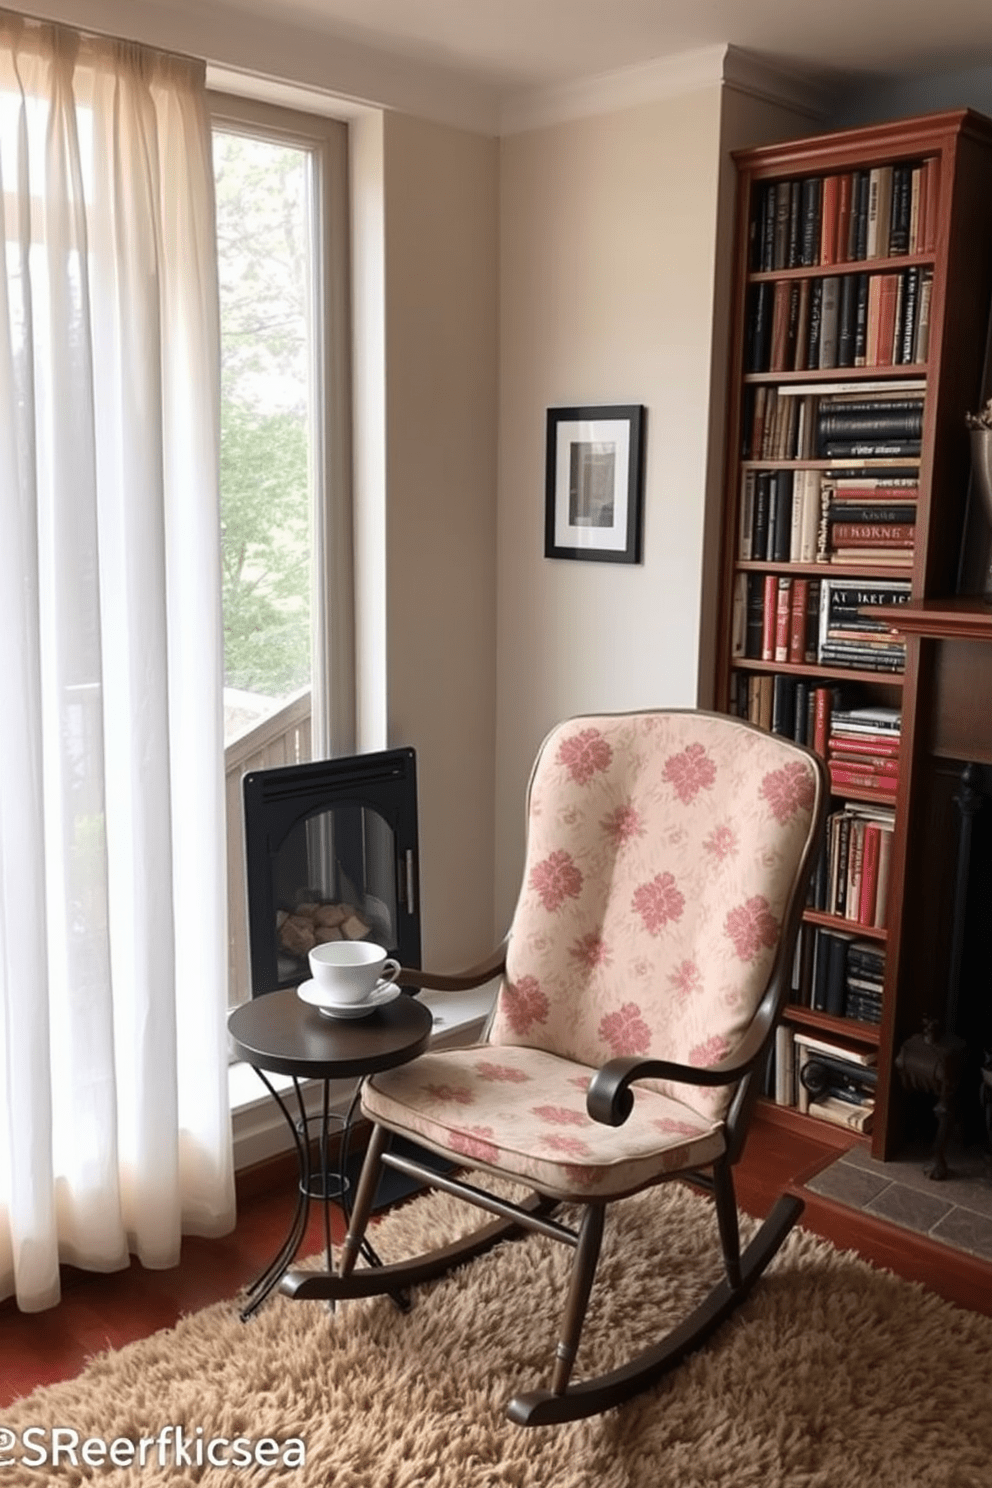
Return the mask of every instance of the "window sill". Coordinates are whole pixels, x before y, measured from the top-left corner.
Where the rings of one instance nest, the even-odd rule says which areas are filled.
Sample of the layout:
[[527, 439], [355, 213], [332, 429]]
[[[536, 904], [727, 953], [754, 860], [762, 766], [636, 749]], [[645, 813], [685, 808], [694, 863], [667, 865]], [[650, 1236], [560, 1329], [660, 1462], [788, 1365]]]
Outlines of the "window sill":
[[[253, 1068], [245, 1062], [235, 1062], [228, 1067], [235, 1169], [241, 1170], [292, 1149], [293, 1141], [285, 1120]], [[419, 999], [430, 1007], [435, 1018], [430, 1048], [434, 1049], [469, 1044], [481, 1035], [496, 993], [497, 982], [493, 981], [476, 990], [459, 993], [423, 991]], [[335, 1081], [330, 1086], [330, 1108], [339, 1116], [345, 1116], [354, 1092], [352, 1081]], [[303, 1082], [304, 1097], [308, 1114], [319, 1114], [322, 1097], [320, 1081]], [[288, 1091], [295, 1109], [292, 1078], [271, 1073], [268, 1077], [281, 1096]]]

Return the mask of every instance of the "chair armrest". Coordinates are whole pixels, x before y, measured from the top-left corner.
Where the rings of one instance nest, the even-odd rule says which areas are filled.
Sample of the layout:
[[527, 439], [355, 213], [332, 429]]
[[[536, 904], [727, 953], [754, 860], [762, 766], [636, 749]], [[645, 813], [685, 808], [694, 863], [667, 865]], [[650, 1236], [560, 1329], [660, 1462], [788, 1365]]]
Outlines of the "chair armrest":
[[397, 979], [401, 986], [427, 990], [460, 991], [480, 986], [503, 972], [505, 964], [507, 941], [505, 939], [487, 958], [462, 973], [450, 975], [437, 973], [417, 968], [401, 968]]
[[709, 1087], [732, 1084], [749, 1074], [766, 1046], [767, 1027], [762, 1020], [754, 1020], [750, 1025], [733, 1055], [709, 1067], [690, 1066], [674, 1061], [633, 1056], [610, 1060], [593, 1075], [587, 1094], [587, 1110], [590, 1117], [603, 1124], [619, 1127], [627, 1120], [633, 1108], [634, 1098], [629, 1086], [638, 1079], [659, 1079]]

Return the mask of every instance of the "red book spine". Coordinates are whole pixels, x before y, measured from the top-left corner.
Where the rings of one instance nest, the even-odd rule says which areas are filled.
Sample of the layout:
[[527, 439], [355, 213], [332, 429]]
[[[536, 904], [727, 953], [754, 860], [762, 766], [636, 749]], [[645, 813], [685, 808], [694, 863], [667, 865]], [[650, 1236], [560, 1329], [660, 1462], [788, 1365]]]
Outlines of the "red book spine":
[[929, 157], [924, 163], [925, 204], [924, 227], [924, 240], [921, 250], [927, 252], [935, 250], [936, 245], [938, 212], [939, 208], [939, 169], [940, 163], [938, 157]]
[[879, 294], [878, 315], [878, 338], [875, 365], [893, 365], [893, 341], [895, 329], [896, 309], [900, 278], [899, 274], [882, 275]]
[[799, 577], [792, 581], [792, 598], [788, 652], [788, 662], [793, 663], [803, 663], [805, 659], [806, 626], [809, 595], [809, 579]]
[[787, 662], [789, 658], [792, 600], [792, 579], [785, 577], [779, 577], [777, 584], [775, 631], [773, 660], [778, 663]]
[[840, 176], [826, 176], [823, 181], [822, 192], [821, 226], [820, 265], [830, 265], [837, 262], [837, 240], [840, 186]]
[[869, 278], [866, 336], [866, 351], [865, 362], [867, 366], [878, 365], [879, 347], [879, 305], [883, 276], [874, 273]]
[[881, 837], [881, 829], [876, 823], [868, 822], [865, 827], [862, 868], [860, 902], [857, 918], [860, 923], [866, 925], [873, 925], [875, 910]]
[[763, 619], [761, 660], [772, 662], [774, 655], [777, 604], [778, 582], [775, 575], [765, 575], [763, 590]]
[[850, 754], [859, 754], [897, 758], [900, 750], [898, 737], [894, 738], [869, 735], [858, 737], [837, 731], [832, 737], [832, 744], [835, 751]]
[[885, 928], [889, 879], [890, 873], [893, 832], [885, 829], [881, 834], [877, 887], [873, 925], [877, 928]]
[[815, 689], [813, 744], [814, 751], [825, 758], [827, 753], [827, 748], [830, 730], [830, 720], [832, 708], [832, 696], [831, 689], [823, 687]]
[[770, 371], [775, 372], [787, 370], [788, 331], [790, 291], [790, 281], [778, 281], [775, 286], [773, 312], [770, 359]]
[[830, 763], [853, 773], [860, 771], [879, 774], [897, 775], [899, 768], [898, 757], [885, 757], [876, 755], [860, 756], [836, 749], [831, 744], [829, 754]]
[[830, 540], [833, 545], [882, 546], [896, 544], [900, 546], [911, 546], [915, 539], [915, 525], [907, 523], [884, 524], [876, 523], [835, 522], [830, 525]]
[[898, 775], [882, 775], [872, 771], [852, 771], [845, 767], [838, 767], [830, 765], [831, 787], [840, 790], [845, 788], [889, 795], [895, 794], [898, 782]]

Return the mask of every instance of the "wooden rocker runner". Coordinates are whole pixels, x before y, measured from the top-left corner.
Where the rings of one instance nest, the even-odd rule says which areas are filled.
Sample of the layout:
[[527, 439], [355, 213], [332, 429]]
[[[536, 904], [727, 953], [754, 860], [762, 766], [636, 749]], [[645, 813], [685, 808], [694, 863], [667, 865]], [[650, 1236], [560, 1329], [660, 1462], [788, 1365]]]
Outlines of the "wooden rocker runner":
[[[578, 718], [556, 728], [542, 746], [530, 781], [525, 877], [508, 939], [488, 962], [459, 978], [404, 971], [406, 987], [462, 989], [502, 976], [486, 1037], [472, 1048], [429, 1052], [400, 1068], [370, 1077], [362, 1091], [362, 1112], [374, 1124], [338, 1273], [290, 1271], [281, 1289], [296, 1299], [344, 1299], [399, 1292], [445, 1274], [502, 1241], [536, 1229], [576, 1251], [549, 1386], [514, 1395], [507, 1412], [518, 1425], [552, 1424], [596, 1414], [638, 1393], [702, 1344], [745, 1298], [802, 1211], [798, 1199], [781, 1198], [742, 1255], [733, 1182], [777, 1023], [789, 993], [794, 945], [824, 819], [827, 787], [823, 763], [803, 748], [734, 719], [697, 712], [668, 711]], [[706, 1185], [714, 1196], [726, 1277], [681, 1325], [622, 1367], [593, 1379], [572, 1379], [609, 1204], [655, 1184], [680, 1178]], [[383, 1163], [458, 1196], [496, 1217], [463, 1240], [405, 1262], [355, 1269]], [[524, 1204], [510, 1203], [463, 1177], [443, 1175], [387, 1149], [394, 1132], [469, 1169], [524, 1184], [534, 1192]], [[576, 1230], [553, 1217], [563, 1204], [582, 1206]], [[664, 1265], [664, 1235], [658, 1235], [658, 1266]]]

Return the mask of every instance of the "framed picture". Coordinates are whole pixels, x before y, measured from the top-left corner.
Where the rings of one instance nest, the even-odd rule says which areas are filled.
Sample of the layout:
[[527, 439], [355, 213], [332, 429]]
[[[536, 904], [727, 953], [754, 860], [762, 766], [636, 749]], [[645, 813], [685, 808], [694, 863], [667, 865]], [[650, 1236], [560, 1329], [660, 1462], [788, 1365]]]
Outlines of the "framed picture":
[[644, 407], [640, 405], [558, 408], [547, 410], [545, 557], [637, 564], [641, 559]]

